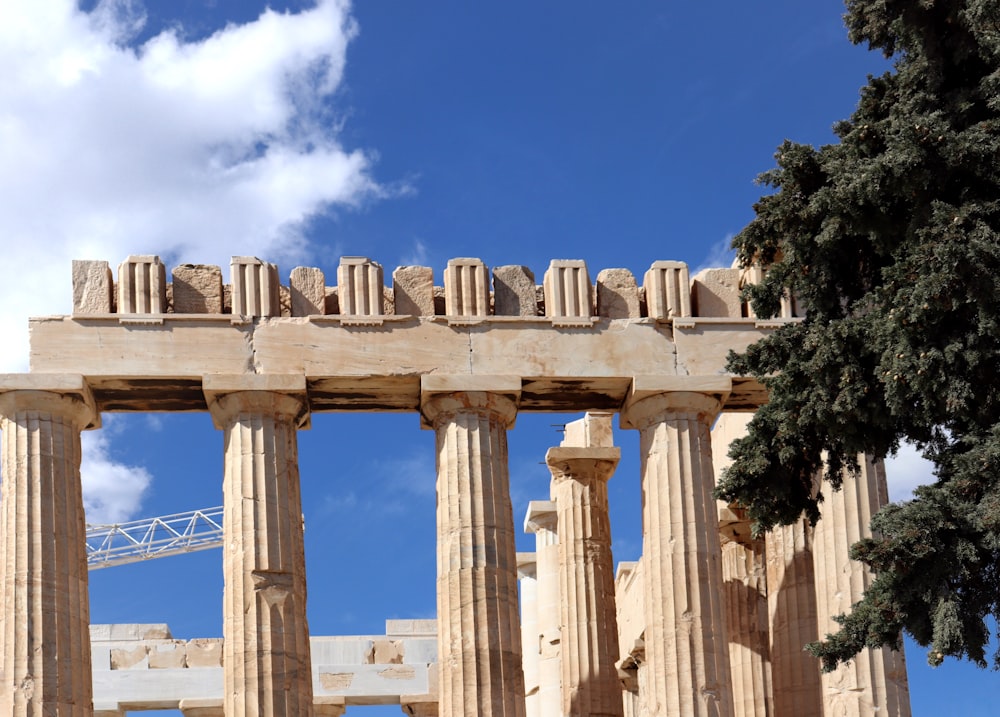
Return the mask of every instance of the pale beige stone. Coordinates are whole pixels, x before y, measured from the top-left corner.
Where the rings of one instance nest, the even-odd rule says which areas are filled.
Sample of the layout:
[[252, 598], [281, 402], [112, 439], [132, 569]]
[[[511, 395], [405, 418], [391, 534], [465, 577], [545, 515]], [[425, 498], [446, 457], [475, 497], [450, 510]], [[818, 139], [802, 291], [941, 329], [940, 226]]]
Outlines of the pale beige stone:
[[598, 316], [616, 319], [640, 317], [639, 289], [635, 278], [630, 270], [622, 268], [604, 269], [599, 272], [596, 279], [596, 312]]
[[819, 662], [803, 651], [803, 646], [818, 639], [815, 586], [812, 551], [813, 531], [804, 518], [791, 525], [776, 527], [765, 536], [771, 666], [772, 676], [773, 707], [776, 715], [801, 715], [805, 717], [820, 717], [823, 713]]
[[118, 648], [110, 650], [110, 664], [112, 670], [137, 669], [147, 669], [149, 665], [148, 658], [148, 649], [146, 645], [138, 645], [140, 646], [129, 648]]
[[552, 492], [558, 515], [561, 644], [560, 648], [562, 713], [568, 717], [588, 717], [592, 715], [623, 716], [623, 702], [615, 665], [618, 659], [617, 630], [607, 484], [620, 459], [620, 449], [613, 447], [558, 447], [547, 450], [546, 461], [553, 478]]
[[231, 261], [232, 303], [232, 314], [247, 317], [275, 317], [281, 315], [278, 272], [276, 265], [262, 261], [256, 257], [234, 256]]
[[182, 713], [184, 717], [223, 717], [224, 711], [222, 700], [212, 699], [187, 699], [179, 701], [178, 708]]
[[[815, 527], [813, 552], [820, 637], [838, 631], [840, 627], [833, 617], [849, 612], [872, 584], [873, 574], [867, 566], [850, 558], [850, 547], [860, 540], [872, 536], [871, 519], [889, 500], [883, 464], [863, 455], [858, 457], [862, 470], [858, 478], [844, 474], [841, 490], [835, 491], [825, 477], [821, 489], [825, 498], [822, 507], [822, 517]], [[865, 649], [850, 661], [821, 676], [825, 717], [909, 717], [911, 713], [903, 652], [884, 647], [876, 650]]]
[[622, 426], [640, 429], [644, 537], [643, 554], [645, 630], [644, 643], [648, 685], [645, 708], [650, 716], [687, 715], [694, 717], [729, 717], [733, 713], [728, 646], [720, 597], [723, 591], [717, 510], [712, 494], [714, 484], [709, 427], [723, 405], [716, 394], [680, 391], [648, 395], [638, 386], [622, 411]]
[[0, 470], [3, 476], [0, 501], [0, 550], [4, 563], [0, 585], [0, 605], [6, 606], [0, 643], [0, 714], [21, 717], [49, 714], [84, 717], [92, 714], [93, 696], [84, 513], [80, 475], [80, 431], [95, 420], [90, 392], [15, 391], [0, 393]]
[[599, 448], [609, 448], [613, 446], [613, 429], [612, 424], [615, 413], [604, 411], [588, 411], [583, 418], [566, 424], [563, 440], [559, 444], [563, 447]]
[[383, 303], [383, 269], [381, 265], [372, 261], [366, 257], [342, 257], [337, 271], [340, 314], [350, 316], [379, 316], [384, 314]]
[[383, 313], [386, 315], [396, 315], [395, 304], [395, 297], [392, 287], [383, 286]]
[[516, 316], [533, 317], [538, 315], [535, 278], [533, 273], [528, 267], [517, 265], [507, 265], [493, 268], [493, 275], [494, 314], [498, 316]]
[[536, 554], [532, 552], [517, 552], [517, 564], [520, 593], [522, 662], [525, 684], [526, 717], [541, 717], [539, 702], [539, 641], [537, 593], [537, 571]]
[[222, 271], [218, 266], [210, 265], [182, 264], [172, 269], [173, 304], [174, 313], [207, 314], [222, 314], [224, 305]]
[[552, 318], [578, 318], [589, 319], [593, 314], [593, 290], [585, 262], [581, 260], [552, 260], [543, 277], [543, 285], [545, 296], [545, 308], [546, 316]]
[[317, 268], [300, 266], [293, 269], [290, 275], [291, 316], [302, 316], [323, 315], [325, 311], [325, 299], [326, 295], [325, 276], [321, 269]]
[[675, 261], [655, 261], [645, 275], [643, 285], [649, 318], [664, 320], [691, 316], [690, 287], [687, 263]]
[[444, 273], [445, 307], [445, 314], [454, 317], [482, 317], [490, 314], [490, 291], [487, 266], [480, 260], [475, 258], [457, 258], [449, 260]]
[[206, 667], [217, 667], [222, 666], [223, 652], [222, 640], [216, 639], [199, 638], [191, 640], [186, 644], [186, 665], [191, 668]]
[[114, 282], [111, 270], [107, 261], [96, 261], [72, 260], [72, 271], [73, 315], [96, 314], [109, 314], [114, 312]]
[[445, 715], [468, 715], [522, 717], [526, 714], [518, 613], [516, 557], [508, 472], [506, 430], [516, 415], [516, 403], [503, 394], [478, 391], [439, 393], [423, 390], [422, 409], [426, 422], [435, 429], [438, 461], [437, 496], [438, 574], [438, 651], [440, 712]]
[[291, 298], [291, 291], [289, 287], [283, 285], [279, 285], [278, 290], [279, 295], [280, 317], [292, 317]]
[[148, 668], [153, 669], [177, 669], [187, 667], [186, 654], [186, 643], [181, 640], [173, 640], [154, 643], [148, 648]]
[[[297, 426], [302, 423], [304, 401], [301, 394], [261, 390], [244, 391], [206, 395], [215, 422], [224, 428], [225, 442], [223, 490], [225, 510], [224, 599], [224, 648], [226, 717], [251, 717], [260, 713], [312, 715], [313, 704], [311, 666], [305, 601], [306, 597], [302, 515], [297, 458]], [[261, 376], [257, 381], [246, 381], [251, 390], [261, 384], [298, 386], [302, 377], [279, 380]]]
[[558, 514], [555, 501], [530, 501], [524, 523], [524, 531], [535, 535], [536, 574], [537, 584], [537, 639], [535, 645], [538, 655], [538, 686], [536, 702], [538, 713], [543, 716], [561, 714], [562, 706], [561, 628], [559, 551], [557, 530]]
[[166, 270], [159, 257], [154, 255], [137, 255], [129, 257], [118, 266], [118, 314], [159, 314], [166, 313]]
[[405, 645], [404, 641], [395, 640], [375, 640], [372, 647], [371, 662], [374, 664], [402, 664], [404, 661]]
[[346, 704], [343, 697], [329, 696], [318, 696], [314, 698], [314, 713], [315, 717], [341, 717], [346, 711]]
[[395, 306], [396, 315], [429, 316], [435, 316], [434, 301], [433, 268], [424, 266], [402, 266], [395, 269], [393, 273], [393, 286]]
[[718, 317], [741, 318], [743, 303], [740, 296], [740, 273], [738, 269], [727, 269], [711, 268], [702, 270], [692, 278], [691, 283], [693, 315], [699, 317]]
[[722, 540], [722, 564], [725, 593], [724, 597], [732, 679], [735, 717], [767, 717], [775, 712], [772, 708], [766, 576], [763, 541], [754, 541], [748, 545], [730, 540]]
[[321, 685], [324, 689], [332, 691], [343, 690], [349, 688], [353, 682], [354, 672], [340, 672], [336, 673], [324, 672], [320, 672], [319, 677]]

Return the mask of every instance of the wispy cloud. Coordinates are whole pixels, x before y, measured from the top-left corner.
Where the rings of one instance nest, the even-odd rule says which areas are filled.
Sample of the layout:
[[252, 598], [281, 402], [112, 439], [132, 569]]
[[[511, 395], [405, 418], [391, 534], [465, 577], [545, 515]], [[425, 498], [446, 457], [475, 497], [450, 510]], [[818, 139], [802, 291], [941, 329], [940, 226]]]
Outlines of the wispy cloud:
[[125, 464], [116, 460], [113, 454], [112, 438], [120, 434], [121, 430], [113, 417], [105, 417], [102, 430], [85, 432], [82, 436], [82, 465], [81, 469], [86, 522], [100, 524], [120, 522], [135, 518], [153, 477], [144, 467]]
[[729, 268], [735, 259], [736, 253], [731, 247], [732, 242], [734, 235], [730, 233], [721, 239], [711, 245], [707, 254], [697, 267], [692, 271], [692, 275], [708, 268]]
[[425, 266], [428, 259], [428, 250], [426, 244], [421, 239], [417, 238], [413, 242], [410, 253], [402, 257], [400, 261], [400, 266]]

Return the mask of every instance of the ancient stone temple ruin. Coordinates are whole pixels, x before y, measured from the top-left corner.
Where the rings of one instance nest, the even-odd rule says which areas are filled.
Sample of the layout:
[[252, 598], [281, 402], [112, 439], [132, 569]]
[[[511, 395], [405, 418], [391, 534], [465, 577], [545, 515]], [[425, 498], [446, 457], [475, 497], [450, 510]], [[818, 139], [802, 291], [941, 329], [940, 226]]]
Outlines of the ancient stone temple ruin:
[[[882, 465], [865, 460], [863, 476], [829, 497], [817, 527], [801, 522], [754, 540], [739, 510], [715, 502], [711, 492], [729, 443], [766, 395], [754, 380], [724, 372], [725, 357], [796, 317], [790, 300], [780, 319], [759, 321], [740, 300], [740, 285], [756, 276], [736, 269], [712, 269], [690, 278], [683, 262], [656, 261], [639, 281], [625, 269], [605, 269], [592, 280], [583, 261], [552, 260], [539, 287], [531, 271], [518, 265], [488, 269], [479, 259], [451, 259], [437, 287], [431, 267], [399, 267], [386, 282], [381, 265], [361, 257], [343, 257], [333, 287], [319, 269], [296, 267], [282, 286], [276, 266], [252, 257], [233, 257], [228, 284], [216, 266], [181, 265], [170, 273], [156, 256], [130, 256], [113, 272], [105, 261], [73, 262], [73, 314], [31, 319], [31, 373], [0, 376], [3, 475], [0, 544], [3, 556], [0, 715], [113, 716], [144, 709], [178, 708], [186, 715], [339, 715], [351, 704], [397, 703], [410, 715], [775, 717], [910, 715], [902, 654], [873, 650], [827, 676], [801, 648], [860, 597], [871, 576], [847, 554], [887, 495]], [[90, 625], [80, 472], [80, 431], [100, 428], [102, 412], [208, 411], [224, 439], [224, 619], [222, 640], [173, 640], [164, 625]], [[414, 411], [437, 442], [437, 620], [391, 620], [382, 636], [318, 637], [306, 632], [304, 555], [296, 434], [314, 412], [334, 411]], [[579, 412], [580, 416], [544, 457], [552, 477], [550, 493], [531, 503], [523, 524], [536, 540], [534, 553], [515, 553], [515, 522], [508, 487], [507, 436], [520, 412]], [[621, 457], [611, 433], [615, 413], [621, 427], [640, 432], [643, 548], [639, 562], [613, 565], [606, 485]]]

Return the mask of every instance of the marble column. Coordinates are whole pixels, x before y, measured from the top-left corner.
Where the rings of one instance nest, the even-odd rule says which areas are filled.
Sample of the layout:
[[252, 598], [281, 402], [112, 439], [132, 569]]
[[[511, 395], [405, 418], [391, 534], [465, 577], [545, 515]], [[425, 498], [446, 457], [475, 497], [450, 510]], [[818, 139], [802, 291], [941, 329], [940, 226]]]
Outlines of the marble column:
[[557, 526], [558, 518], [555, 502], [551, 501], [530, 501], [524, 523], [524, 531], [535, 535], [536, 574], [537, 584], [537, 641], [534, 647], [538, 653], [538, 709], [541, 717], [561, 716], [562, 703], [561, 682], [561, 648], [559, 554]]
[[521, 385], [519, 377], [427, 376], [421, 378], [421, 408], [425, 424], [435, 430], [437, 453], [438, 622], [439, 712], [444, 717], [479, 715], [483, 717], [525, 717], [525, 699], [518, 608], [514, 523], [509, 490], [507, 431], [513, 424]]
[[776, 527], [765, 536], [765, 541], [773, 705], [775, 717], [820, 717], [822, 710], [819, 661], [803, 650], [806, 644], [817, 640], [816, 601], [812, 551], [813, 530], [804, 518], [793, 524]]
[[643, 555], [645, 631], [645, 651], [648, 681], [647, 709], [650, 717], [681, 715], [692, 717], [730, 717], [733, 713], [729, 657], [725, 624], [718, 515], [712, 492], [714, 483], [709, 429], [731, 387], [729, 378], [636, 377], [620, 417], [621, 427], [640, 429], [643, 506]]
[[618, 659], [618, 640], [614, 593], [614, 568], [612, 555], [607, 483], [619, 461], [620, 449], [616, 447], [560, 447], [548, 449], [545, 459], [553, 477], [552, 492], [558, 514], [560, 598], [562, 714], [568, 717], [623, 717], [622, 692], [615, 665]]
[[0, 714], [22, 717], [53, 714], [78, 717], [93, 716], [91, 653], [90, 649], [88, 579], [85, 542], [85, 522], [80, 473], [80, 430], [100, 426], [100, 418], [93, 397], [82, 376], [45, 376], [7, 375], [0, 377], [0, 429], [2, 436], [2, 498], [0, 502], [0, 550], [3, 556], [0, 602], [2, 606]]
[[520, 606], [522, 662], [525, 684], [526, 717], [541, 717], [539, 706], [539, 681], [538, 672], [539, 660], [538, 647], [540, 634], [538, 624], [536, 553], [532, 552], [517, 552], [517, 565], [520, 590]]
[[306, 588], [302, 514], [297, 453], [297, 430], [306, 425], [308, 414], [304, 376], [206, 376], [202, 383], [215, 426], [224, 431], [224, 625], [224, 708], [226, 717], [288, 717], [313, 715], [313, 702], [309, 636], [306, 618]]
[[[840, 629], [833, 617], [850, 611], [852, 605], [860, 600], [874, 578], [870, 569], [862, 563], [850, 559], [850, 546], [871, 534], [870, 524], [872, 516], [889, 501], [883, 463], [873, 461], [867, 456], [859, 456], [862, 470], [857, 479], [845, 474], [841, 490], [835, 491], [825, 478], [822, 484], [822, 517], [815, 527], [813, 554], [816, 586], [819, 637]], [[903, 652], [884, 647], [877, 650], [866, 649], [849, 662], [841, 665], [835, 671], [821, 675], [824, 717], [907, 717], [911, 714]]]
[[[774, 714], [772, 704], [769, 627], [764, 539], [752, 539], [749, 518], [737, 506], [718, 501], [719, 528], [722, 545], [722, 569], [725, 588], [725, 601], [735, 717], [767, 717]], [[754, 414], [747, 412], [723, 412], [717, 419], [711, 430], [713, 461], [717, 484], [732, 461], [728, 455], [732, 441], [746, 435], [747, 425]]]
[[734, 717], [767, 717], [772, 714], [766, 577], [763, 540], [738, 542], [723, 537], [722, 562], [734, 705]]

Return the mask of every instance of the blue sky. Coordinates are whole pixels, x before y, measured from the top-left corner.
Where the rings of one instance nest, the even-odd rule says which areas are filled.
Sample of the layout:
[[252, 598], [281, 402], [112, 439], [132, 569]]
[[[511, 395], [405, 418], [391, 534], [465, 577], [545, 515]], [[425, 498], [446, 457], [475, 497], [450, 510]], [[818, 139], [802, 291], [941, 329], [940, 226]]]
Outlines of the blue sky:
[[[728, 240], [752, 218], [756, 175], [772, 167], [774, 150], [784, 138], [816, 144], [832, 141], [831, 124], [851, 113], [867, 74], [884, 71], [885, 60], [847, 42], [838, 0], [575, 3], [358, 2], [276, 3], [176, 0], [71, 3], [54, 0], [13, 0], [0, 8], [0, 59], [7, 70], [0, 91], [0, 201], [5, 259], [0, 265], [1, 329], [10, 338], [0, 349], [0, 370], [26, 370], [26, 316], [70, 312], [69, 263], [74, 257], [120, 262], [127, 254], [158, 253], [171, 265], [184, 261], [227, 265], [230, 254], [253, 254], [280, 263], [283, 280], [297, 264], [321, 266], [331, 278], [341, 255], [367, 255], [387, 267], [421, 262], [440, 272], [450, 257], [478, 256], [489, 265], [525, 264], [539, 277], [553, 257], [586, 259], [593, 277], [601, 268], [626, 267], [639, 276], [655, 259], [683, 259], [694, 269], [729, 264]], [[299, 435], [306, 523], [310, 628], [315, 635], [379, 633], [386, 618], [434, 615], [434, 467], [432, 433], [420, 431], [416, 415], [315, 415], [312, 430]], [[150, 516], [217, 505], [221, 500], [221, 437], [204, 415], [111, 417], [101, 433], [87, 436], [85, 471], [92, 519]], [[168, 622], [180, 638], [221, 635], [221, 571], [218, 551], [92, 573], [92, 617], [95, 622]], [[925, 667], [922, 649], [908, 650], [914, 714], [987, 715], [1000, 683], [997, 675], [950, 663], [934, 671]], [[523, 415], [510, 436], [514, 520], [520, 523], [528, 500], [548, 497], [544, 450], [560, 441], [557, 426], [577, 416]], [[637, 436], [620, 432], [624, 460], [610, 485], [616, 560], [636, 559], [640, 543]], [[927, 473], [908, 457], [898, 466], [897, 495]], [[369, 707], [348, 714], [382, 714]]]

